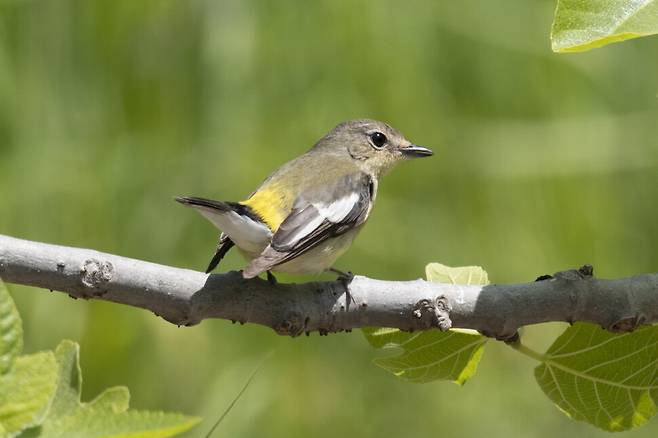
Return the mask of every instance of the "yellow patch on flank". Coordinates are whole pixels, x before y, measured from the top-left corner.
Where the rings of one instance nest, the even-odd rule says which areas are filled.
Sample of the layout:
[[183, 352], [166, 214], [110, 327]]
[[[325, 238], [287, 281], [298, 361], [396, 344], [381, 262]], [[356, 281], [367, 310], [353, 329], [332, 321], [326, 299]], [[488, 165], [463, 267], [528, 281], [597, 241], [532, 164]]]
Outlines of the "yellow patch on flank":
[[290, 209], [290, 203], [285, 195], [278, 191], [273, 189], [262, 189], [256, 193], [249, 199], [239, 203], [250, 207], [263, 220], [274, 233], [288, 214]]

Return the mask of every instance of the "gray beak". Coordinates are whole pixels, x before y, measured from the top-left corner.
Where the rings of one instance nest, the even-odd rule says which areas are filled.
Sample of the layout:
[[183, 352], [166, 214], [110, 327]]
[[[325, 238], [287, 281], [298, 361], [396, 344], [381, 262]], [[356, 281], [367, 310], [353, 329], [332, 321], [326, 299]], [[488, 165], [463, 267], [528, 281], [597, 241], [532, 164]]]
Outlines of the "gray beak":
[[414, 158], [419, 157], [425, 157], [433, 155], [433, 151], [427, 148], [420, 146], [411, 144], [411, 145], [405, 147], [399, 148], [403, 155]]

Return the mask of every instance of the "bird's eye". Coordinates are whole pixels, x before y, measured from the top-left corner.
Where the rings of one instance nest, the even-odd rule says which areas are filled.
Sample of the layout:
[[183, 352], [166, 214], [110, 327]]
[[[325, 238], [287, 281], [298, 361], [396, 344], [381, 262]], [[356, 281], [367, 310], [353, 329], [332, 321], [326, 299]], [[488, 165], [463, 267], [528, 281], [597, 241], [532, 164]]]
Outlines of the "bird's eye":
[[379, 132], [375, 132], [371, 134], [370, 133], [370, 138], [373, 145], [377, 148], [381, 148], [386, 144], [387, 140], [387, 138], [383, 133]]

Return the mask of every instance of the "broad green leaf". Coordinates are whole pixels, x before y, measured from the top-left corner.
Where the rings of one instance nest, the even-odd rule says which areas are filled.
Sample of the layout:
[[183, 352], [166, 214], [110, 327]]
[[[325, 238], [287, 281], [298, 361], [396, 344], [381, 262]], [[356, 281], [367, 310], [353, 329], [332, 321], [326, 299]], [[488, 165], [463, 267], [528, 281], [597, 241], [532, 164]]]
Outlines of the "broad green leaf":
[[55, 391], [57, 379], [57, 363], [52, 352], [37, 353], [30, 355], [18, 356], [22, 350], [23, 338], [21, 319], [11, 297], [0, 280], [0, 436], [14, 436], [22, 430], [38, 424], [46, 414]]
[[485, 285], [489, 283], [487, 272], [478, 266], [455, 267], [451, 267], [438, 263], [429, 263], [426, 267], [426, 277], [428, 281], [443, 283], [467, 285]]
[[556, 11], [551, 33], [552, 49], [556, 52], [572, 52], [585, 51], [612, 43], [634, 38], [651, 35], [658, 33], [658, 0], [558, 0]]
[[137, 411], [133, 410], [117, 413], [92, 406], [87, 406], [72, 414], [61, 418], [55, 423], [46, 423], [41, 427], [20, 438], [40, 437], [47, 438], [55, 437], [70, 438], [164, 438], [180, 434], [190, 429], [198, 423], [200, 419], [180, 414], [149, 411]]
[[69, 340], [65, 340], [60, 343], [56, 349], [55, 354], [59, 367], [59, 376], [57, 390], [52, 405], [50, 413], [50, 418], [60, 417], [79, 407], [80, 403], [80, 395], [82, 387], [82, 379], [81, 370], [79, 364], [79, 345]]
[[173, 436], [189, 429], [199, 422], [198, 418], [175, 413], [170, 413], [143, 411], [129, 411], [129, 390], [124, 387], [109, 388], [89, 403], [80, 403], [80, 394], [82, 386], [82, 378], [79, 362], [79, 345], [70, 341], [64, 341], [57, 347], [55, 356], [59, 365], [59, 381], [50, 412], [40, 427], [29, 430], [22, 437], [82, 437], [86, 438], [103, 437], [143, 437], [156, 438]]
[[27, 428], [40, 424], [47, 413], [57, 385], [57, 363], [53, 352], [41, 352], [34, 354], [21, 356], [16, 359], [10, 372], [0, 376], [0, 437], [12, 436]]
[[626, 334], [612, 334], [592, 324], [577, 323], [566, 330], [553, 344], [545, 354], [543, 362], [535, 370], [535, 376], [541, 388], [558, 407], [573, 419], [587, 422], [607, 431], [619, 431], [637, 427], [647, 422], [656, 412], [656, 402], [658, 398], [658, 326], [645, 327]]
[[365, 328], [363, 331], [371, 345], [380, 348], [402, 350], [399, 355], [375, 359], [374, 363], [400, 377], [412, 382], [421, 383], [437, 380], [449, 380], [462, 385], [474, 374], [482, 354], [486, 338], [478, 334], [469, 334], [452, 331], [444, 332], [434, 330], [409, 333], [394, 329], [381, 329]]
[[[414, 333], [403, 332], [397, 329], [385, 328], [366, 328], [362, 330], [370, 344], [376, 348], [399, 351], [397, 355], [374, 359], [374, 363], [400, 377], [413, 382], [422, 383], [437, 380], [449, 380], [462, 385], [475, 373], [487, 339], [474, 331], [460, 330], [452, 330], [445, 332], [434, 330], [421, 331]], [[453, 268], [437, 263], [431, 263], [425, 268], [428, 281], [467, 285], [488, 283], [487, 273], [478, 266]]]
[[15, 359], [22, 351], [23, 341], [23, 336], [21, 320], [19, 314], [9, 293], [0, 279], [0, 375], [9, 371]]

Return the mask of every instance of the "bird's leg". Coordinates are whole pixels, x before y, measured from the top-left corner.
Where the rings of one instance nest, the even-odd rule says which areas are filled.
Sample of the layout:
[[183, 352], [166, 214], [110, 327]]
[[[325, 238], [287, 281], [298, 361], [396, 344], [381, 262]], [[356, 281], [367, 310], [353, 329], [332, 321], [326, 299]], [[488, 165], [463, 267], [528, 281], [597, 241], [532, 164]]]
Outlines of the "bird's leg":
[[356, 304], [356, 302], [352, 296], [349, 291], [349, 285], [353, 280], [355, 275], [350, 271], [345, 272], [334, 268], [330, 268], [329, 271], [337, 274], [338, 276], [337, 280], [341, 282], [345, 288], [346, 294], [346, 299], [348, 306], [350, 302]]
[[270, 285], [274, 286], [278, 284], [278, 282], [276, 278], [272, 273], [270, 270], [266, 271], [267, 275], [267, 280], [270, 284]]

